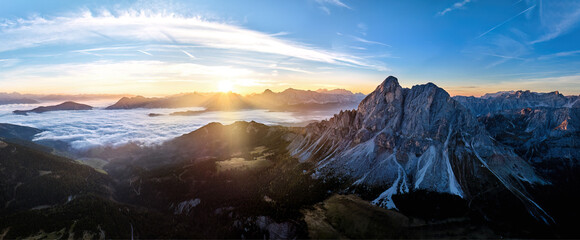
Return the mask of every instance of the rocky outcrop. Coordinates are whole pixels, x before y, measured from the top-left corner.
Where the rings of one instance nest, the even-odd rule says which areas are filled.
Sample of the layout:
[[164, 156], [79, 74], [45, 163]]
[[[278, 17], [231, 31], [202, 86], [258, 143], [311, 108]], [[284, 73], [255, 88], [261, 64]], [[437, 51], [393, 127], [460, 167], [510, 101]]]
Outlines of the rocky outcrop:
[[497, 143], [491, 138], [486, 130], [468, 110], [452, 98], [442, 89], [431, 83], [415, 86], [410, 89], [402, 88], [395, 77], [390, 76], [360, 103], [357, 110], [341, 112], [329, 120], [308, 125], [302, 135], [296, 136], [289, 147], [290, 153], [303, 161], [316, 161], [318, 177], [335, 177], [351, 179], [353, 187], [362, 186], [383, 188], [383, 193], [379, 194], [373, 202], [378, 205], [390, 208], [397, 208], [392, 199], [393, 195], [416, 190], [424, 190], [451, 194], [466, 199], [471, 199], [485, 191], [494, 184], [508, 190], [521, 201], [532, 215], [545, 222], [551, 222], [551, 218], [529, 196], [522, 186], [547, 183], [536, 175], [532, 167], [509, 149]]

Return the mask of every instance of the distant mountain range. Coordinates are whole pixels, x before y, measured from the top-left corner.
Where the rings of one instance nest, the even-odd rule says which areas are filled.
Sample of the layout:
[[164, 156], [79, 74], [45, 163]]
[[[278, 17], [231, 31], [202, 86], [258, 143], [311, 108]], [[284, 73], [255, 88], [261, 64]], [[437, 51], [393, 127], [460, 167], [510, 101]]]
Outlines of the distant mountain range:
[[0, 99], [0, 105], [17, 104], [34, 104], [39, 103], [38, 101], [33, 99], [27, 98], [3, 98], [5, 99]]
[[0, 105], [11, 104], [34, 104], [42, 102], [53, 101], [81, 101], [101, 99], [117, 99], [123, 96], [118, 94], [68, 94], [30, 94], [10, 93], [0, 92]]
[[128, 97], [124, 97], [119, 100], [114, 104], [105, 109], [124, 109], [147, 108], [173, 108], [190, 107], [199, 106], [209, 98], [212, 94], [192, 93], [188, 93], [186, 94], [182, 94], [170, 96], [163, 98], [147, 98], [142, 96]]
[[282, 92], [277, 93], [267, 90], [259, 94], [252, 94], [245, 96], [231, 92], [227, 93], [192, 93], [176, 95], [160, 98], [148, 98], [140, 96], [132, 97], [124, 97], [114, 104], [105, 109], [161, 108], [202, 107], [206, 108], [209, 111], [226, 111], [246, 109], [265, 109], [285, 111], [299, 105], [306, 107], [305, 105], [313, 106], [320, 105], [349, 105], [358, 104], [365, 95], [360, 93], [354, 94], [351, 92], [343, 89], [311, 91], [309, 90], [298, 90], [290, 88]]
[[[129, 97], [123, 97], [114, 104], [104, 108], [110, 110], [116, 110], [145, 108], [149, 109], [166, 108], [203, 107], [204, 111], [192, 111], [176, 112], [169, 115], [184, 115], [182, 116], [195, 115], [209, 111], [234, 111], [254, 109], [266, 109], [274, 111], [298, 111], [321, 110], [331, 110], [349, 108], [354, 108], [365, 95], [360, 93], [354, 94], [352, 92], [342, 89], [329, 90], [323, 89], [316, 91], [290, 89], [277, 93], [267, 90], [262, 93], [243, 96], [236, 93], [186, 93], [160, 98], [149, 98], [141, 96]], [[93, 108], [89, 105], [67, 101], [57, 105], [39, 107], [29, 110], [16, 110], [12, 112], [15, 114], [25, 115], [32, 112], [39, 113], [51, 111], [68, 110], [89, 110]], [[10, 103], [39, 103], [34, 100], [30, 99], [12, 99]], [[148, 116], [158, 116], [162, 114], [152, 113]], [[18, 94], [11, 94], [11, 96], [21, 96]]]
[[486, 94], [481, 97], [475, 97], [455, 96], [454, 99], [462, 104], [477, 116], [496, 113], [505, 110], [512, 110], [516, 109], [541, 107], [558, 108], [562, 107], [571, 108], [580, 108], [580, 96], [564, 96], [557, 91], [548, 93], [539, 93], [528, 91], [523, 91], [513, 91], [501, 92], [490, 94]]

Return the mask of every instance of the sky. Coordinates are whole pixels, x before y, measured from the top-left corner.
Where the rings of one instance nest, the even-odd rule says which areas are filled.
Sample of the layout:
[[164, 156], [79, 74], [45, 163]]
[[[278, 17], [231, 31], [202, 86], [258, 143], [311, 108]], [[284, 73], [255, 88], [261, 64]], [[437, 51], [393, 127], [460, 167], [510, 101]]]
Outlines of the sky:
[[252, 0], [245, 1], [223, 0], [201, 1], [116, 1], [98, 0], [86, 1], [0, 0], [0, 92], [79, 94], [84, 93], [133, 94], [157, 96], [187, 92], [233, 91], [244, 94], [270, 89], [278, 92], [290, 87], [299, 89], [344, 88], [356, 92], [369, 93], [389, 75], [396, 76], [403, 87], [432, 82], [445, 89], [452, 95], [475, 95], [506, 90], [558, 91], [567, 95], [580, 95], [580, 0], [547, 1], [543, 0], [449, 0], [427, 1], [306, 0], [284, 1]]

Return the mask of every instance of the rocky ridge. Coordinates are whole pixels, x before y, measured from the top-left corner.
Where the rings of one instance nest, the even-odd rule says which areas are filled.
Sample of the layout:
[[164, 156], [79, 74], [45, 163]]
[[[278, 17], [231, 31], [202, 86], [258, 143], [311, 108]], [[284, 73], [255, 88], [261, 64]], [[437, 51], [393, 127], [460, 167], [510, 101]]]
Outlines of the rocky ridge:
[[562, 107], [567, 108], [580, 108], [580, 96], [565, 96], [557, 91], [546, 93], [542, 93], [532, 92], [528, 90], [524, 91], [521, 90], [517, 91], [509, 91], [490, 94], [486, 94], [479, 98], [476, 97], [456, 96], [452, 98], [459, 102], [471, 111], [474, 115], [479, 116], [496, 113], [501, 111], [528, 108], [546, 107], [553, 108], [558, 108]]

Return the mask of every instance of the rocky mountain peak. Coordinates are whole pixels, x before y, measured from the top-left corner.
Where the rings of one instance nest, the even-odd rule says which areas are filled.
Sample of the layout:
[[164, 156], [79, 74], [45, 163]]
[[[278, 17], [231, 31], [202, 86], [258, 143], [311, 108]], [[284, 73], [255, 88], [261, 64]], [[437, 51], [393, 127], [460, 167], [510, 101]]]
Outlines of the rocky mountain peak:
[[379, 85], [377, 87], [374, 92], [382, 92], [390, 90], [400, 86], [400, 85], [397, 78], [393, 76], [389, 76]]
[[425, 136], [441, 138], [447, 135], [446, 130], [453, 124], [460, 127], [466, 124], [472, 124], [477, 121], [466, 112], [464, 108], [451, 99], [449, 94], [444, 90], [431, 83], [420, 85], [415, 85], [411, 89], [403, 88], [399, 85], [397, 78], [391, 76], [378, 86], [376, 90], [364, 99], [357, 110], [357, 117], [360, 124], [360, 128], [357, 134], [362, 142], [367, 139], [363, 136], [373, 135], [366, 132], [376, 133], [379, 131], [386, 131], [411, 136]]
[[295, 137], [289, 147], [290, 153], [303, 161], [316, 161], [320, 175], [346, 176], [353, 180], [352, 187], [364, 189], [369, 186], [383, 188], [384, 192], [375, 199], [375, 204], [389, 208], [397, 208], [392, 199], [393, 195], [414, 190], [424, 190], [449, 194], [468, 199], [487, 189], [481, 187], [499, 183], [518, 197], [533, 215], [548, 219], [545, 212], [524, 193], [520, 180], [537, 185], [545, 182], [534, 173], [532, 167], [512, 152], [496, 145], [483, 126], [468, 110], [456, 101], [444, 90], [431, 83], [414, 86], [410, 89], [401, 87], [397, 78], [390, 76], [360, 103], [356, 111], [341, 112], [329, 120], [308, 125], [304, 135]]

